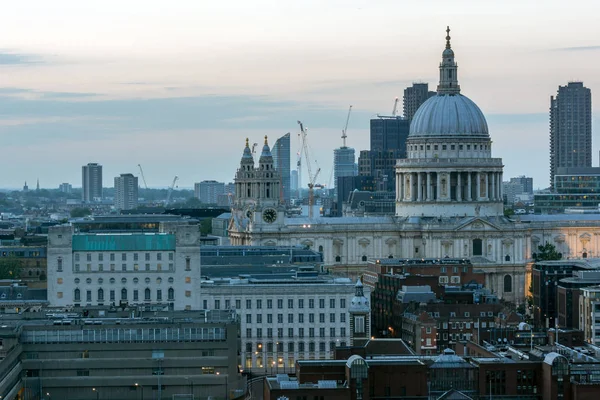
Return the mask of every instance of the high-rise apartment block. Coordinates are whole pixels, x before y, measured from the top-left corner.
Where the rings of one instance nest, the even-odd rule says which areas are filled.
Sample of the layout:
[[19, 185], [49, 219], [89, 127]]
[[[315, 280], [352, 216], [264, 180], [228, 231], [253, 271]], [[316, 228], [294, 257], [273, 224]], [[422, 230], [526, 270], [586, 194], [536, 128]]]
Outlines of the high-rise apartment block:
[[569, 82], [567, 86], [559, 86], [557, 97], [551, 96], [550, 108], [550, 185], [554, 190], [554, 178], [558, 168], [592, 167], [592, 126], [591, 93], [590, 89], [583, 86], [583, 82]]
[[130, 173], [126, 173], [114, 178], [115, 195], [114, 200], [115, 208], [119, 210], [129, 210], [137, 208], [138, 204], [138, 178]]
[[102, 200], [103, 196], [102, 175], [102, 165], [95, 163], [89, 163], [82, 167], [82, 200], [84, 203], [88, 203]]
[[202, 203], [207, 204], [218, 204], [219, 196], [225, 194], [225, 183], [212, 180], [206, 180], [199, 183], [194, 184], [195, 197], [199, 199]]
[[342, 177], [355, 176], [356, 172], [355, 149], [350, 147], [342, 147], [334, 149], [334, 186], [337, 193], [338, 186], [338, 180]]
[[72, 191], [72, 185], [68, 183], [61, 183], [59, 186], [59, 190], [63, 193], [65, 193], [70, 194]]
[[517, 176], [519, 177], [514, 177], [510, 178], [510, 183], [513, 184], [519, 184], [523, 187], [523, 191], [522, 192], [526, 194], [533, 194], [533, 178], [524, 176]]
[[274, 167], [280, 174], [281, 180], [282, 199], [287, 203], [290, 201], [291, 179], [291, 152], [290, 133], [288, 133], [277, 139], [271, 151], [273, 157]]
[[435, 91], [428, 91], [428, 83], [413, 83], [412, 87], [408, 87], [404, 90], [403, 103], [403, 116], [410, 121], [412, 121], [413, 116], [421, 105], [429, 98], [437, 94]]
[[298, 171], [296, 170], [291, 170], [290, 177], [290, 189], [292, 193], [296, 193], [297, 196], [298, 186]]

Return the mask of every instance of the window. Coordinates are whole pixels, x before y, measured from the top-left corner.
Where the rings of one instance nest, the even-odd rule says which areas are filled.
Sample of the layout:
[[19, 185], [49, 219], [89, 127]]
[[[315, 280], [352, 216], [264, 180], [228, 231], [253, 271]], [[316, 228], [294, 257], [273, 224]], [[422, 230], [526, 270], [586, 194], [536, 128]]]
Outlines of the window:
[[335, 323], [335, 313], [330, 313], [330, 323]]
[[247, 328], [246, 331], [246, 337], [248, 338], [252, 338], [252, 330], [251, 328]]
[[103, 271], [103, 264], [98, 264], [98, 271], [101, 272]]
[[256, 320], [257, 324], [262, 324], [262, 314], [257, 314], [256, 316]]
[[127, 264], [122, 264], [122, 271], [125, 272], [127, 271]]
[[300, 324], [304, 323], [304, 314], [299, 314], [298, 317], [298, 321]]
[[273, 307], [273, 303], [272, 299], [267, 299], [267, 309], [272, 309]]
[[157, 301], [162, 301], [162, 291], [161, 289], [157, 289]]
[[172, 253], [168, 253], [168, 257], [169, 261], [173, 261], [174, 259], [174, 254]]
[[354, 322], [354, 333], [365, 333], [365, 317], [363, 316], [356, 316]]
[[323, 309], [324, 307], [325, 309], [325, 299], [319, 299], [319, 308]]
[[432, 330], [431, 327], [427, 327], [426, 329], [426, 333], [429, 334], [431, 334]]
[[92, 294], [91, 290], [87, 290], [86, 293], [86, 302], [88, 302], [88, 303], [92, 301]]
[[246, 309], [250, 309], [252, 308], [251, 304], [251, 300], [249, 299], [247, 299], [246, 302]]
[[227, 299], [225, 301], [225, 309], [227, 310], [231, 309], [231, 306], [230, 301], [231, 300]]
[[57, 262], [57, 270], [58, 272], [62, 272], [63, 270], [63, 261], [62, 257], [58, 257]]
[[309, 328], [309, 337], [311, 337], [311, 338], [315, 336], [315, 328], [311, 328], [313, 327]]
[[473, 245], [473, 255], [476, 256], [481, 256], [483, 255], [483, 251], [482, 240], [480, 239], [473, 239], [472, 243]]
[[303, 309], [304, 307], [304, 299], [298, 299], [298, 308]]
[[256, 337], [258, 338], [262, 338], [262, 328], [257, 328], [257, 332]]
[[272, 314], [267, 314], [267, 323], [271, 324], [273, 322], [273, 318]]
[[321, 323], [325, 323], [325, 313], [320, 313], [319, 316], [319, 322]]
[[330, 299], [330, 306], [328, 307], [333, 308], [337, 307], [336, 306], [335, 303], [336, 303], [335, 299]]
[[315, 343], [313, 342], [309, 342], [309, 352], [314, 352], [315, 350]]
[[340, 316], [340, 322], [342, 323], [346, 323], [346, 315], [345, 313], [341, 313]]
[[235, 305], [236, 309], [239, 309], [237, 310], [241, 309], [241, 301], [240, 299], [236, 299], [235, 301]]
[[293, 353], [294, 351], [294, 342], [289, 342], [288, 345], [288, 353]]
[[251, 324], [252, 322], [252, 315], [250, 314], [246, 314], [246, 322], [247, 324]]
[[115, 296], [115, 290], [110, 290], [109, 295], [109, 300], [113, 302], [114, 302], [116, 297]]
[[288, 315], [288, 323], [294, 323], [294, 314], [290, 313]]
[[[283, 338], [283, 328], [277, 328], [277, 337], [279, 338]], [[279, 344], [278, 345], [279, 347]]]
[[330, 330], [330, 337], [333, 337], [331, 338], [335, 337], [335, 327], [331, 327]]
[[305, 350], [305, 343], [303, 342], [299, 342], [298, 345], [298, 351], [300, 352], [304, 352]]
[[312, 309], [315, 307], [315, 303], [314, 299], [309, 299], [309, 308]]
[[219, 299], [215, 299], [214, 302], [214, 308], [215, 310], [219, 310], [220, 308], [220, 301]]
[[139, 301], [139, 293], [137, 289], [133, 291], [133, 301]]
[[262, 301], [261, 299], [257, 299], [256, 302], [256, 308], [258, 309], [262, 309]]
[[80, 298], [80, 289], [76, 288], [78, 289], [75, 289], [74, 294], [74, 301], [77, 302], [81, 301]]
[[191, 283], [191, 277], [185, 277], [185, 283], [187, 284]]
[[92, 261], [92, 257], [90, 253], [87, 253], [86, 255], [86, 259], [89, 263], [90, 262]]
[[[151, 299], [151, 290], [148, 288], [146, 288], [145, 291], [145, 301], [150, 301]], [[188, 291], [187, 293], [186, 291], [186, 297], [187, 295]]]
[[283, 322], [283, 314], [277, 314], [277, 323], [282, 324]]
[[323, 328], [319, 328], [319, 336], [321, 337], [325, 337], [325, 328], [321, 327]]
[[115, 255], [116, 254], [112, 253], [110, 255], [110, 261], [115, 261]]
[[150, 253], [145, 253], [145, 261], [150, 261]]
[[121, 291], [121, 300], [127, 300], [127, 289], [125, 288], [124, 287]]
[[100, 289], [98, 289], [97, 293], [97, 297], [99, 302], [104, 301], [104, 291], [101, 287]]
[[293, 328], [288, 328], [288, 337], [290, 337], [290, 338], [294, 336], [294, 332]]
[[288, 309], [293, 309], [294, 307], [294, 300], [292, 299], [288, 299]]
[[340, 308], [346, 308], [346, 299], [340, 299]]
[[304, 328], [300, 327], [299, 329], [298, 327], [298, 337], [303, 338], [304, 336]]
[[157, 258], [157, 261], [162, 261], [162, 252], [161, 254], [160, 252], [156, 254]]
[[191, 262], [190, 257], [186, 257], [185, 262], [185, 269], [186, 271], [190, 271], [191, 269]]
[[504, 291], [505, 293], [509, 293], [512, 292], [512, 277], [508, 274], [504, 276]]
[[309, 316], [309, 323], [314, 323], [315, 321], [314, 313], [310, 313]]
[[267, 328], [267, 336], [268, 338], [272, 338], [273, 336], [273, 329], [271, 328]]

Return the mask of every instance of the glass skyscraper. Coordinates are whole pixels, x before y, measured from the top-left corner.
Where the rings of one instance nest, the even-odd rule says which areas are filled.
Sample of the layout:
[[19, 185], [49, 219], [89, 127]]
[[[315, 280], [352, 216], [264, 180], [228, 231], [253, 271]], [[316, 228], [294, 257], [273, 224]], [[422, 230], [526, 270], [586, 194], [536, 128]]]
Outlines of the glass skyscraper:
[[282, 198], [287, 205], [290, 201], [291, 177], [290, 178], [291, 165], [291, 154], [290, 132], [277, 139], [271, 150], [275, 169], [280, 173], [281, 177]]

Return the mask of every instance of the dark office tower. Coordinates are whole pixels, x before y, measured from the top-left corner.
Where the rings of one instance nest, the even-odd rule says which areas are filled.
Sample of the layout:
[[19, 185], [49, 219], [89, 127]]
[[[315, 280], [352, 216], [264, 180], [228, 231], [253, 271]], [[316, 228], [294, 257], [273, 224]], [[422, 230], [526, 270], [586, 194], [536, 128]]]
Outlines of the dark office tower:
[[342, 147], [334, 149], [334, 188], [337, 194], [338, 184], [338, 178], [352, 176], [356, 176], [356, 168], [355, 149], [350, 147]]
[[428, 83], [413, 83], [412, 87], [408, 87], [404, 90], [403, 103], [403, 114], [405, 118], [411, 121], [418, 108], [429, 98], [434, 95], [436, 95], [436, 91], [428, 91]]
[[95, 163], [90, 163], [82, 167], [82, 202], [88, 203], [102, 200], [103, 196], [102, 175], [102, 165]]
[[370, 151], [386, 151], [391, 150], [398, 151], [402, 154], [401, 158], [405, 158], [406, 154], [406, 142], [409, 132], [410, 123], [407, 119], [398, 116], [390, 117], [381, 117], [370, 120]]
[[582, 82], [569, 82], [567, 86], [559, 86], [556, 97], [551, 96], [550, 113], [550, 186], [554, 190], [554, 178], [558, 168], [585, 167], [592, 167], [592, 127], [591, 94], [590, 89], [584, 87]]
[[286, 204], [290, 202], [291, 176], [290, 178], [291, 164], [291, 158], [290, 154], [291, 150], [290, 137], [290, 133], [288, 133], [278, 139], [277, 140], [271, 150], [274, 166], [277, 171], [280, 172], [281, 178], [282, 198]]

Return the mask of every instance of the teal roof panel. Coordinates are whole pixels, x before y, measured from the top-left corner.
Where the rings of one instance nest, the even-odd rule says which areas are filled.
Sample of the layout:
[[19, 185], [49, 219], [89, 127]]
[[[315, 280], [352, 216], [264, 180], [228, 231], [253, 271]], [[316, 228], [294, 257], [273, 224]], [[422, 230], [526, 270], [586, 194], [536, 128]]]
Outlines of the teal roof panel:
[[175, 251], [175, 235], [171, 234], [79, 234], [73, 236], [72, 247], [72, 251]]

